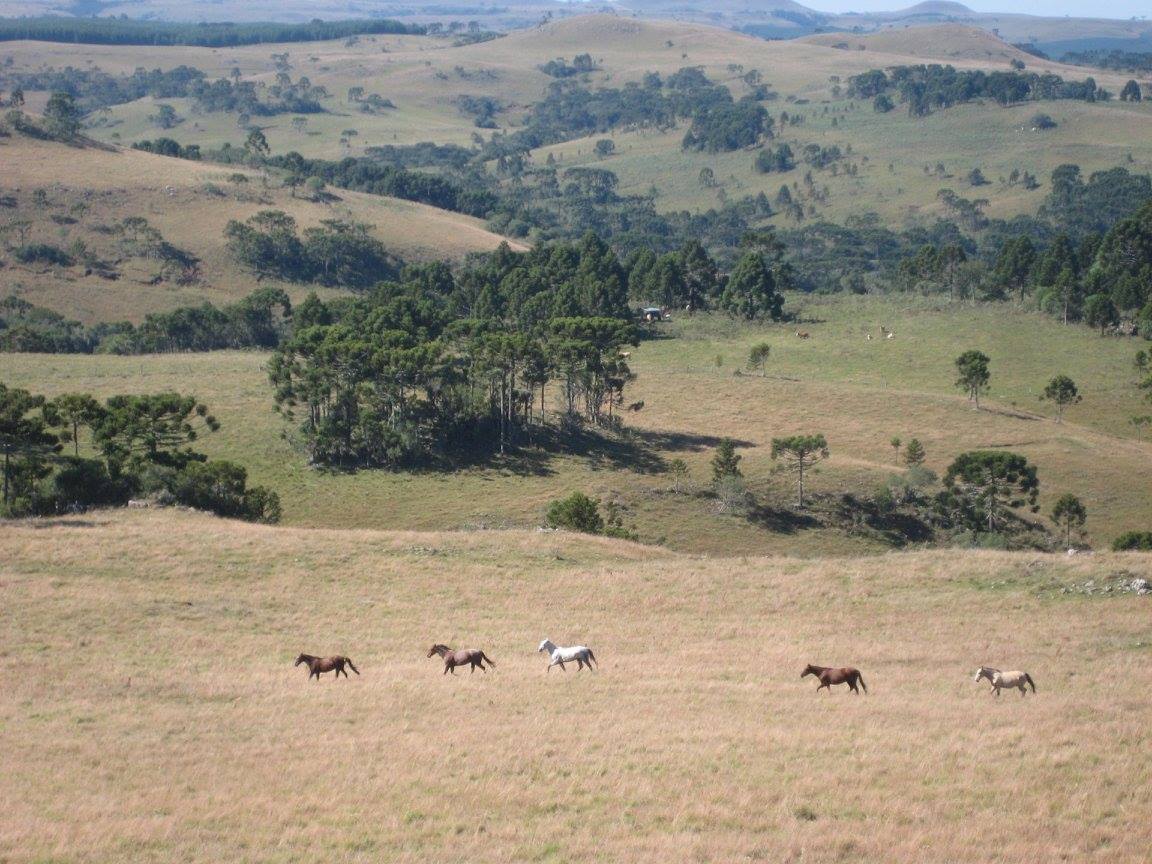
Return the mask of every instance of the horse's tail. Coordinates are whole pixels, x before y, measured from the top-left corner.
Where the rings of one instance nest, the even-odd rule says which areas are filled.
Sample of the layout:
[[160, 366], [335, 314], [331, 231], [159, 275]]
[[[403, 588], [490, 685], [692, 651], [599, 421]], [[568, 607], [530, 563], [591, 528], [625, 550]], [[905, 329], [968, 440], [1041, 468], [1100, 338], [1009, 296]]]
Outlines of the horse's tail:
[[495, 663], [481, 650], [480, 655], [483, 661], [487, 662], [490, 665], [494, 667]]
[[1029, 674], [1025, 672], [1024, 675], [1024, 679], [1031, 687], [1033, 694], [1037, 691], [1034, 683], [1032, 679]]
[[598, 666], [598, 660], [597, 662], [591, 648], [587, 649], [589, 659], [593, 662]]
[[864, 681], [863, 677], [861, 673], [857, 672], [857, 679], [866, 694], [869, 691]]
[[360, 675], [359, 671], [355, 666], [352, 661], [349, 657], [344, 657], [343, 659], [352, 670], [358, 675]]

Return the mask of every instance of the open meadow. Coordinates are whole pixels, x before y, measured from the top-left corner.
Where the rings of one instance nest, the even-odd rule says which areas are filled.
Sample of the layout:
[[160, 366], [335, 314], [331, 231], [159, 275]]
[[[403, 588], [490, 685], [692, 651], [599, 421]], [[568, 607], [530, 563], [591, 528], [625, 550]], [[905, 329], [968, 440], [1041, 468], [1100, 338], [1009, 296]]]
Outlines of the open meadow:
[[[275, 489], [283, 499], [287, 523], [304, 526], [431, 529], [539, 526], [548, 503], [576, 489], [617, 504], [643, 540], [708, 554], [857, 554], [886, 548], [872, 535], [787, 517], [795, 495], [792, 477], [777, 472], [769, 451], [772, 437], [819, 432], [826, 435], [833, 455], [809, 480], [815, 494], [834, 497], [846, 491], [869, 496], [902, 467], [889, 441], [918, 437], [927, 449], [927, 466], [941, 475], [955, 456], [970, 449], [1007, 448], [1023, 454], [1040, 469], [1042, 520], [1061, 493], [1073, 492], [1088, 506], [1087, 539], [1103, 546], [1125, 530], [1142, 530], [1152, 519], [1147, 483], [1152, 441], [1129, 418], [1144, 411], [1132, 362], [1138, 343], [1061, 325], [1049, 317], [1015, 310], [1010, 304], [971, 306], [921, 298], [789, 297], [812, 339], [797, 340], [794, 325], [738, 325], [716, 314], [666, 324], [659, 337], [642, 343], [629, 361], [638, 376], [626, 398], [645, 402], [643, 411], [625, 414], [629, 434], [622, 438], [590, 436], [565, 452], [529, 447], [522, 455], [450, 472], [328, 472], [309, 467], [288, 425], [272, 409], [272, 392], [265, 369], [269, 354], [252, 352], [134, 356], [3, 355], [4, 382], [51, 396], [80, 390], [104, 397], [125, 392], [189, 391], [208, 404], [224, 428], [196, 443], [212, 457], [233, 459], [248, 467], [252, 480]], [[707, 496], [713, 451], [723, 436], [739, 443], [744, 476], [764, 506], [747, 517], [718, 513], [715, 500]], [[992, 357], [992, 393], [979, 413], [954, 386], [953, 358], [973, 347]], [[1037, 397], [1055, 374], [1069, 374], [1085, 396], [1057, 424], [1051, 407]], [[747, 371], [749, 347], [764, 340], [773, 348], [764, 376]], [[689, 468], [689, 488], [676, 494], [666, 466], [682, 458]], [[883, 325], [897, 334], [893, 340], [864, 339]], [[558, 392], [551, 388], [548, 408], [557, 409]]]
[[[1, 523], [0, 724], [4, 742], [0, 859], [9, 862], [341, 862], [992, 861], [1145, 862], [1152, 835], [1146, 812], [1152, 703], [1150, 596], [1082, 592], [1152, 576], [1150, 556], [927, 552], [841, 560], [692, 557], [626, 543], [555, 532], [427, 533], [265, 528], [177, 512], [120, 511], [39, 523]], [[808, 662], [860, 666], [869, 694], [820, 693], [798, 674]], [[544, 637], [593, 646], [600, 670], [545, 673], [546, 658], [533, 650]], [[497, 664], [486, 674], [443, 676], [441, 660], [424, 656], [432, 642], [482, 648]], [[1039, 692], [995, 698], [971, 677], [979, 663], [1029, 670]], [[291, 662], [300, 651], [350, 655], [362, 676], [316, 683]]]

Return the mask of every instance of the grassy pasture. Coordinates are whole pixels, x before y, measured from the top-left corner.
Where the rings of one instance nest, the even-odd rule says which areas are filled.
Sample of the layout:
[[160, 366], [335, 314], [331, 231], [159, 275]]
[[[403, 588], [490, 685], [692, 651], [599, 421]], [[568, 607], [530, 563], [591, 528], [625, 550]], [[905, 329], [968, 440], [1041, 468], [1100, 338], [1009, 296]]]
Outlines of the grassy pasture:
[[[0, 523], [4, 548], [0, 720], [5, 742], [0, 857], [9, 862], [420, 861], [998, 861], [1143, 862], [1152, 839], [1146, 816], [1151, 678], [1148, 597], [1062, 595], [1063, 586], [1152, 575], [1148, 555], [1080, 557], [944, 552], [841, 560], [703, 559], [586, 537], [521, 532], [433, 533], [268, 529], [187, 514], [122, 511], [43, 523]], [[864, 697], [820, 693], [796, 676], [807, 662], [858, 665], [871, 692]], [[547, 674], [535, 647], [543, 637], [592, 645], [601, 670]], [[498, 665], [488, 674], [447, 676], [425, 654], [432, 641], [483, 648]], [[1039, 693], [993, 699], [971, 673], [980, 662], [1030, 670]], [[316, 683], [290, 664], [299, 651], [350, 654], [363, 676]]]
[[[836, 50], [824, 39], [769, 42], [704, 25], [589, 15], [517, 32], [487, 43], [453, 48], [446, 39], [409, 36], [365, 36], [352, 46], [340, 41], [218, 49], [51, 45], [16, 42], [3, 46], [16, 71], [48, 66], [94, 66], [113, 72], [187, 64], [226, 77], [235, 66], [245, 78], [271, 84], [276, 74], [271, 54], [289, 52], [293, 79], [305, 75], [331, 92], [324, 114], [310, 116], [305, 134], [292, 130], [288, 116], [259, 119], [274, 151], [297, 150], [308, 155], [339, 158], [369, 146], [427, 141], [468, 144], [479, 131], [453, 102], [460, 95], [494, 97], [508, 107], [498, 119], [504, 132], [514, 130], [528, 107], [542, 97], [552, 80], [537, 68], [548, 60], [590, 51], [602, 69], [586, 78], [590, 86], [619, 86], [652, 70], [667, 74], [685, 66], [701, 65], [711, 77], [729, 82], [738, 97], [748, 90], [729, 66], [760, 70], [781, 101], [767, 105], [773, 113], [803, 111], [810, 120], [784, 139], [799, 143], [853, 143], [857, 162], [868, 161], [857, 184], [843, 188], [825, 172], [818, 177], [833, 186], [832, 217], [852, 212], [861, 190], [877, 200], [877, 212], [904, 218], [908, 207], [932, 208], [939, 183], [919, 184], [915, 175], [928, 152], [958, 173], [979, 164], [993, 178], [986, 160], [990, 141], [1007, 165], [1031, 169], [1044, 179], [1051, 165], [1034, 157], [1035, 141], [1015, 139], [1012, 125], [1039, 109], [1068, 117], [1069, 124], [1044, 135], [1045, 149], [1068, 153], [1087, 167], [1111, 167], [1130, 151], [1139, 164], [1152, 164], [1149, 136], [1152, 106], [1133, 106], [1128, 113], [1089, 114], [1085, 125], [1076, 119], [1087, 106], [1067, 102], [1028, 106], [1006, 112], [985, 108], [944, 112], [940, 119], [914, 122], [900, 111], [877, 119], [867, 104], [849, 118], [845, 129], [832, 131], [822, 108], [843, 106], [832, 94], [832, 80], [874, 68], [933, 59], [963, 68], [1005, 69], [1009, 59], [1024, 56], [1030, 70], [1080, 78], [1092, 73], [1100, 84], [1118, 93], [1127, 77], [1030, 58], [981, 30], [954, 25], [918, 28], [861, 39], [869, 50]], [[623, 150], [635, 150], [635, 158], [606, 161], [631, 191], [646, 191], [654, 177], [662, 192], [670, 176], [683, 174], [689, 186], [673, 181], [662, 206], [698, 209], [714, 205], [715, 191], [693, 188], [701, 166], [713, 167], [729, 195], [780, 187], [780, 178], [754, 175], [751, 154], [681, 154], [682, 130], [667, 137], [644, 137], [645, 147], [627, 133], [617, 133]], [[187, 121], [164, 133], [183, 142], [214, 146], [243, 139], [234, 115], [196, 115], [180, 100], [170, 100]], [[150, 100], [115, 107], [92, 134], [127, 142], [159, 134], [146, 119], [155, 110]], [[392, 99], [398, 108], [366, 116], [346, 96], [353, 85]], [[1035, 203], [986, 186], [980, 196], [992, 198], [994, 214], [1024, 212]], [[349, 127], [359, 130], [347, 148], [339, 145], [340, 133]], [[1099, 122], [1108, 122], [1109, 136], [1099, 136]], [[561, 144], [562, 153], [591, 148]], [[887, 175], [890, 160], [900, 165], [895, 176]], [[809, 102], [798, 106], [783, 101], [788, 97]]]
[[[788, 508], [794, 494], [791, 478], [774, 472], [769, 443], [774, 436], [823, 431], [834, 454], [809, 481], [817, 494], [870, 493], [899, 467], [889, 439], [919, 437], [928, 451], [928, 466], [940, 474], [955, 455], [967, 449], [1003, 447], [1023, 453], [1040, 468], [1043, 513], [1062, 492], [1075, 492], [1089, 507], [1088, 537], [1099, 546], [1125, 530], [1146, 530], [1152, 519], [1146, 480], [1152, 445], [1128, 420], [1142, 411], [1131, 363], [1137, 344], [1124, 340], [1103, 340], [1085, 328], [1066, 328], [1046, 317], [1001, 307], [954, 306], [909, 298], [791, 298], [789, 307], [802, 312], [812, 339], [796, 340], [794, 326], [745, 327], [715, 315], [672, 323], [669, 338], [642, 343], [629, 361], [639, 375], [627, 398], [646, 402], [643, 411], [625, 417], [634, 434], [628, 441], [588, 441], [580, 453], [561, 455], [532, 451], [520, 458], [450, 473], [326, 473], [308, 469], [304, 456], [281, 436], [286, 426], [272, 410], [263, 354], [242, 352], [141, 357], [5, 355], [0, 381], [50, 394], [79, 390], [105, 395], [174, 389], [197, 394], [222, 421], [223, 430], [199, 442], [206, 452], [245, 463], [256, 482], [269, 484], [281, 494], [290, 525], [436, 530], [485, 526], [529, 527], [539, 525], [548, 502], [574, 489], [619, 502], [644, 540], [664, 539], [672, 548], [705, 553], [854, 554], [879, 550], [874, 541], [830, 528], [806, 528], [717, 514], [712, 500], [673, 492], [663, 466], [673, 457], [686, 460], [695, 489], [707, 487], [712, 450], [723, 435], [742, 442], [742, 468], [752, 490], [771, 508]], [[976, 413], [952, 386], [954, 357], [975, 346], [992, 357], [993, 389], [985, 410]], [[1038, 397], [1046, 381], [1063, 372], [1079, 383], [1085, 401], [1069, 409], [1061, 425]], [[733, 374], [744, 365], [751, 344], [765, 340], [773, 346], [765, 377]], [[895, 340], [865, 340], [865, 330], [878, 336], [881, 323], [897, 333]]]

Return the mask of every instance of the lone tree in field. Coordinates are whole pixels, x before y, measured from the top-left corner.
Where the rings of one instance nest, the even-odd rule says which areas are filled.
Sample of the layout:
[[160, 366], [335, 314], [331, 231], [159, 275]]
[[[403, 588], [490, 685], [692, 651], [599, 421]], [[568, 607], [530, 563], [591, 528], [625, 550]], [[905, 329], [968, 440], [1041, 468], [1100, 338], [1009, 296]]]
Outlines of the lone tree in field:
[[1051, 516], [1054, 523], [1064, 529], [1064, 541], [1066, 547], [1070, 547], [1072, 530], [1081, 530], [1086, 523], [1087, 511], [1082, 502], [1074, 495], [1067, 493], [1060, 497], [1054, 506]]
[[771, 459], [778, 459], [797, 474], [798, 492], [798, 507], [802, 509], [804, 505], [804, 472], [829, 456], [829, 450], [824, 434], [814, 434], [772, 439]]
[[66, 92], [56, 92], [51, 95], [43, 114], [49, 134], [60, 140], [70, 140], [76, 137], [80, 129], [81, 112], [75, 104], [74, 98]]
[[673, 484], [672, 491], [678, 494], [684, 491], [687, 486], [688, 480], [688, 468], [685, 462], [681, 459], [677, 458], [670, 461], [667, 466], [667, 472], [670, 476]]
[[950, 465], [942, 481], [953, 505], [970, 527], [983, 529], [992, 532], [1006, 523], [1012, 509], [1029, 504], [1033, 513], [1038, 509], [1036, 503], [1039, 487], [1036, 469], [1023, 456], [1006, 451], [971, 451], [962, 454]]
[[748, 366], [751, 370], [760, 372], [763, 376], [765, 367], [771, 351], [771, 346], [767, 343], [760, 343], [753, 346], [750, 350], [748, 360]]
[[249, 134], [244, 145], [244, 149], [250, 154], [255, 157], [264, 157], [268, 156], [270, 152], [270, 148], [263, 132], [259, 129], [253, 129]]
[[740, 454], [736, 453], [735, 446], [731, 439], [724, 438], [717, 447], [711, 463], [714, 481], [718, 482], [733, 477], [738, 478], [743, 475], [738, 466], [742, 458]]
[[986, 392], [990, 386], [989, 357], [978, 350], [970, 350], [965, 352], [956, 359], [955, 363], [959, 376], [955, 383], [957, 387], [964, 391], [975, 404], [975, 408], [979, 410], [979, 400], [981, 393]]
[[549, 507], [546, 516], [548, 526], [592, 534], [601, 534], [604, 530], [604, 522], [599, 510], [598, 502], [581, 492], [573, 492], [568, 497], [553, 501]]
[[1062, 422], [1062, 416], [1067, 406], [1080, 402], [1082, 398], [1078, 392], [1077, 387], [1072, 379], [1066, 375], [1058, 375], [1047, 384], [1041, 399], [1055, 403], [1057, 407], [1057, 415], [1056, 419], [1058, 423]]
[[911, 438], [906, 446], [903, 458], [906, 465], [910, 467], [916, 467], [922, 465], [925, 460], [925, 451], [921, 442], [916, 438]]

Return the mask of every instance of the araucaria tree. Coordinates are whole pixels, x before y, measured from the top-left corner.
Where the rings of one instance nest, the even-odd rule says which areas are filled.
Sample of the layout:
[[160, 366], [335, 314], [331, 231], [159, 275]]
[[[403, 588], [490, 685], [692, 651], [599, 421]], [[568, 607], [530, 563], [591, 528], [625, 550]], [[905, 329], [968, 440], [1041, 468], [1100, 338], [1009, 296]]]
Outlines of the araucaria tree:
[[1066, 547], [1070, 546], [1073, 529], [1079, 531], [1086, 524], [1087, 512], [1085, 506], [1076, 496], [1070, 493], [1066, 493], [1057, 500], [1051, 515], [1052, 521], [1064, 530], [1064, 542]]
[[1071, 378], [1066, 375], [1058, 375], [1047, 384], [1041, 399], [1055, 403], [1057, 407], [1057, 423], [1062, 422], [1062, 416], [1067, 406], [1081, 401], [1081, 397], [1075, 384]]
[[750, 349], [748, 360], [748, 365], [751, 370], [758, 371], [763, 375], [765, 367], [771, 351], [771, 346], [767, 343], [758, 343]]
[[941, 503], [972, 529], [993, 532], [1007, 524], [1012, 509], [1029, 505], [1035, 513], [1039, 486], [1036, 469], [1023, 456], [1006, 451], [971, 451], [959, 455], [949, 467], [943, 479], [945, 493]]
[[965, 352], [956, 359], [955, 364], [959, 376], [955, 383], [957, 387], [964, 391], [975, 404], [975, 408], [979, 410], [979, 400], [981, 393], [987, 392], [990, 386], [990, 373], [988, 356], [977, 350], [970, 350]]
[[731, 274], [720, 300], [720, 305], [732, 315], [750, 321], [763, 317], [779, 321], [783, 314], [783, 298], [777, 289], [775, 277], [767, 265], [763, 254], [758, 251], [749, 251], [742, 256]]
[[812, 434], [773, 439], [771, 455], [774, 460], [778, 459], [796, 473], [798, 489], [798, 508], [804, 508], [804, 472], [829, 456], [829, 450], [824, 434]]
[[925, 460], [926, 456], [924, 448], [921, 442], [916, 438], [912, 438], [907, 443], [903, 457], [905, 464], [911, 467], [921, 466]]
[[729, 478], [738, 478], [743, 475], [738, 466], [742, 456], [736, 452], [732, 439], [724, 438], [717, 447], [711, 463], [714, 481], [719, 482]]
[[3, 489], [1, 515], [7, 514], [14, 498], [28, 493], [35, 482], [47, 473], [48, 459], [60, 449], [59, 439], [51, 430], [54, 419], [51, 406], [44, 398], [21, 389], [9, 388], [0, 382], [0, 453], [3, 459]]

